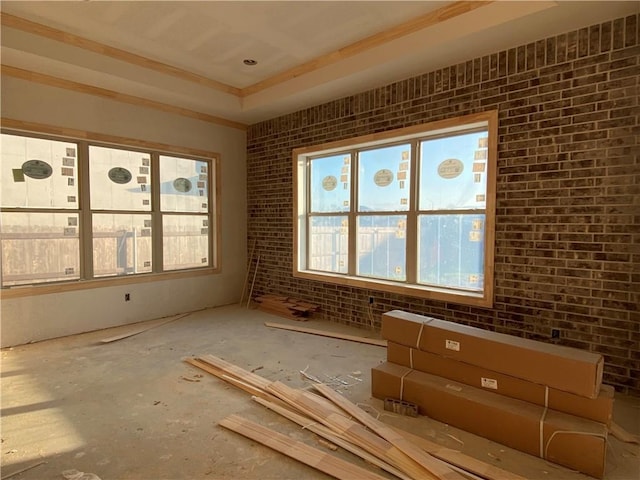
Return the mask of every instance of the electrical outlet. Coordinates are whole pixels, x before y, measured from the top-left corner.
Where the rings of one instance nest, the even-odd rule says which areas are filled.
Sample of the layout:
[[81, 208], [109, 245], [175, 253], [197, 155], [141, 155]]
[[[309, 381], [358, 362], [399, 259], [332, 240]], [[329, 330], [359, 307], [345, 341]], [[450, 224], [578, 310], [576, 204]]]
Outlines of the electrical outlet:
[[551, 334], [551, 338], [554, 339], [559, 339], [560, 337], [560, 330], [558, 329], [552, 329]]
[[374, 297], [370, 296], [369, 299], [369, 303], [370, 305], [374, 304]]
[[126, 303], [128, 301], [130, 301], [130, 293], [125, 293], [125, 299]]

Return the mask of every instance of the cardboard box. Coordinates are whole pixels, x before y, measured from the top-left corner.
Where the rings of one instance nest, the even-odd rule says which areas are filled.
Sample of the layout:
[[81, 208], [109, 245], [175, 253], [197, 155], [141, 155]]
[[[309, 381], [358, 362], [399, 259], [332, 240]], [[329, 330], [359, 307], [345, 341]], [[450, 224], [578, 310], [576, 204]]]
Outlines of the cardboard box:
[[437, 420], [530, 454], [598, 478], [604, 476], [607, 432], [606, 425], [548, 409], [520, 400], [514, 399], [398, 365], [387, 362], [372, 369], [372, 396], [381, 399], [390, 397], [418, 404], [421, 413]]
[[513, 398], [522, 400], [542, 406], [547, 406], [551, 409], [603, 423], [609, 426], [611, 422], [615, 389], [608, 385], [602, 385], [598, 398], [592, 399], [559, 390], [455, 360], [394, 343], [389, 341], [387, 349], [387, 361], [427, 373], [432, 374]]
[[411, 347], [529, 381], [590, 398], [596, 398], [599, 394], [601, 386], [604, 360], [602, 355], [567, 347], [540, 342], [413, 314], [396, 310], [382, 314], [382, 337], [392, 342]]

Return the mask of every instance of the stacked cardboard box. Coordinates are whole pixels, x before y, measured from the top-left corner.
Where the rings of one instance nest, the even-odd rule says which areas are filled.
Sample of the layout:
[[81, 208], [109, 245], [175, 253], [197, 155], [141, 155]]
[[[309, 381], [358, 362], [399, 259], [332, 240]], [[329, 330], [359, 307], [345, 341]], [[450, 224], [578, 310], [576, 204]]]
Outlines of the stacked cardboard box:
[[417, 404], [423, 414], [514, 448], [599, 478], [604, 474], [607, 426], [610, 422], [613, 403], [613, 388], [602, 384], [602, 356], [579, 350], [515, 337], [399, 311], [383, 314], [382, 337], [388, 340], [387, 362], [372, 369], [372, 395], [381, 399], [389, 397]]

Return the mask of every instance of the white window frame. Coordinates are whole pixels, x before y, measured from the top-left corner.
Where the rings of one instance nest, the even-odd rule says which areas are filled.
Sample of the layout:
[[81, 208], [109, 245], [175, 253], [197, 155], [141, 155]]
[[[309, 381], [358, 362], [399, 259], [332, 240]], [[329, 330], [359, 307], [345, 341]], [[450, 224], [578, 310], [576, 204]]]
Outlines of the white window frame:
[[[96, 288], [118, 285], [140, 283], [213, 274], [220, 273], [220, 189], [221, 185], [220, 172], [220, 157], [218, 153], [128, 138], [70, 129], [62, 129], [42, 124], [29, 123], [5, 118], [2, 123], [2, 134], [14, 135], [75, 143], [78, 151], [78, 182], [79, 208], [64, 210], [80, 216], [80, 280], [75, 280], [3, 286], [0, 292], [1, 299]], [[153, 253], [152, 272], [102, 277], [92, 277], [92, 239], [91, 218], [92, 212], [89, 199], [88, 151], [90, 145], [136, 151], [150, 155], [151, 160], [152, 176], [152, 208], [148, 213], [152, 218]], [[209, 233], [208, 237], [209, 247], [208, 263], [202, 267], [164, 271], [162, 267], [162, 216], [170, 212], [163, 212], [160, 208], [159, 178], [158, 173], [160, 155], [165, 155], [207, 162], [209, 182], [207, 201], [209, 206], [207, 214]], [[2, 208], [6, 212], [40, 212], [63, 211], [58, 209], [18, 207], [20, 208]]]
[[[485, 112], [449, 119], [329, 143], [293, 149], [293, 277], [423, 298], [483, 307], [493, 307], [495, 222], [498, 125], [498, 112], [494, 110]], [[309, 223], [310, 213], [309, 187], [310, 163], [313, 158], [337, 154], [353, 154], [361, 149], [389, 146], [403, 142], [413, 142], [417, 145], [422, 140], [472, 131], [482, 128], [488, 130], [488, 145], [486, 165], [486, 198], [484, 234], [484, 279], [482, 291], [478, 291], [422, 285], [415, 282], [417, 266], [417, 229], [418, 203], [415, 197], [416, 190], [412, 186], [412, 199], [409, 210], [397, 213], [408, 216], [407, 235], [407, 281], [402, 282], [357, 276], [354, 269], [356, 255], [355, 226], [358, 215], [356, 202], [350, 202], [350, 211], [343, 214], [349, 217], [349, 274], [312, 270], [307, 266], [308, 250], [307, 227]], [[411, 174], [414, 186], [419, 180], [418, 161], [414, 148], [411, 162]], [[352, 179], [357, 182], [356, 168], [352, 166], [351, 171]], [[357, 189], [357, 183], [351, 182], [351, 190]], [[388, 216], [395, 212], [386, 212]]]

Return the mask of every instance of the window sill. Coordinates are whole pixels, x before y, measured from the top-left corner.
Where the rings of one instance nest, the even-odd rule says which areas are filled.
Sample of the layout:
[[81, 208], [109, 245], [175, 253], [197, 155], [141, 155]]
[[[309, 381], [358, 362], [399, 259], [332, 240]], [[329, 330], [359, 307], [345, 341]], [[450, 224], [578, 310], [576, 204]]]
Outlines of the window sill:
[[392, 293], [414, 297], [480, 307], [493, 307], [493, 299], [491, 294], [487, 292], [486, 288], [484, 292], [456, 291], [418, 285], [401, 284], [394, 282], [377, 279], [372, 279], [321, 272], [309, 271], [293, 271], [293, 277], [336, 284], [367, 289]]
[[74, 291], [134, 284], [154, 282], [209, 275], [213, 274], [220, 273], [220, 269], [212, 268], [204, 268], [202, 269], [185, 270], [179, 271], [162, 273], [133, 275], [127, 276], [103, 278], [90, 280], [80, 280], [72, 282], [42, 284], [40, 285], [32, 285], [16, 286], [4, 288], [0, 291], [0, 299], [7, 299], [50, 294]]

